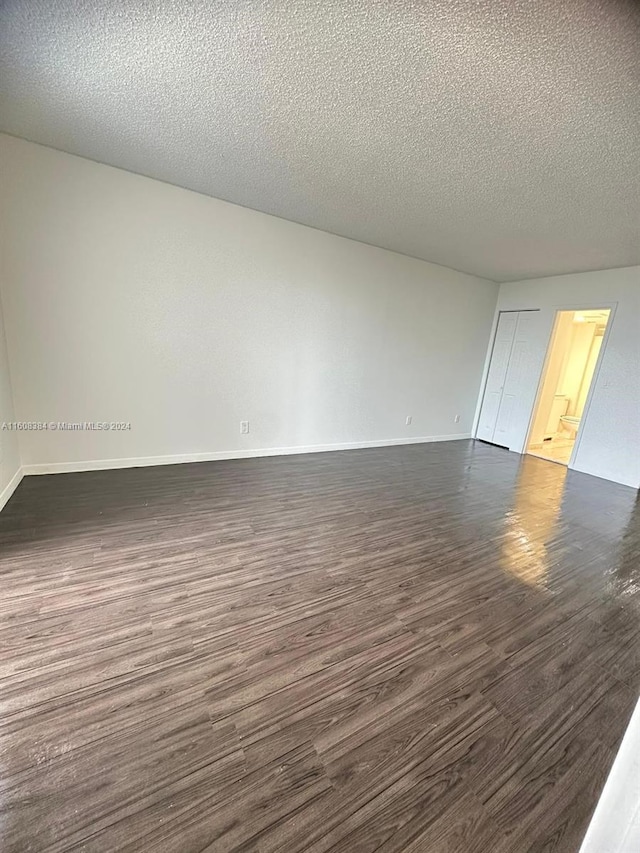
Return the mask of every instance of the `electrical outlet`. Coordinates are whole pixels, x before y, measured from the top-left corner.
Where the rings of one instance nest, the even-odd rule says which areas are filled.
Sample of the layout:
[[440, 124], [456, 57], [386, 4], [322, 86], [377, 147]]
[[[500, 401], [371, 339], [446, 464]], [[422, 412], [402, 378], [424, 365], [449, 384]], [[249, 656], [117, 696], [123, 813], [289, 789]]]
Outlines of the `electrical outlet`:
[[410, 415], [406, 417], [405, 425], [406, 424], [407, 426], [412, 424], [412, 416]]
[[459, 423], [460, 421], [460, 415], [458, 414], [456, 414], [454, 418], [454, 423]]
[[240, 424], [240, 434], [244, 435], [249, 434], [249, 421], [241, 421]]

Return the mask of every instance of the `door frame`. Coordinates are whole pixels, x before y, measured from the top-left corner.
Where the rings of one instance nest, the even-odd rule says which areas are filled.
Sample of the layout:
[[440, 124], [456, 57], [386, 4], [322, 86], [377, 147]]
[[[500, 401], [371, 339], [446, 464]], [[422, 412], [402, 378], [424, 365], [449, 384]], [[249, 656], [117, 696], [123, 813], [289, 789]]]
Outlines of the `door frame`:
[[[522, 455], [527, 455], [527, 449], [543, 387], [560, 313], [564, 311], [571, 311], [575, 312], [593, 310], [609, 310], [610, 312], [598, 357], [592, 377], [571, 455], [566, 466], [568, 470], [572, 468], [582, 439], [583, 431], [590, 409], [595, 388], [606, 348], [618, 305], [617, 301], [608, 302], [604, 301], [587, 307], [584, 302], [560, 305], [553, 308], [553, 320], [547, 341], [545, 355], [539, 377], [533, 405], [530, 415]], [[551, 460], [544, 460], [559, 464]]]

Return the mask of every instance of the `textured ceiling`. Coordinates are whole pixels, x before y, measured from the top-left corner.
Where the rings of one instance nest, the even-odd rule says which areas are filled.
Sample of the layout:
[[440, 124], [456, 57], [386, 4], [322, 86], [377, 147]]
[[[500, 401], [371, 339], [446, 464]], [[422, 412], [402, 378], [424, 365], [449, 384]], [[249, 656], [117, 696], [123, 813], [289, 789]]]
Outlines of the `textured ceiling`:
[[342, 235], [497, 280], [505, 280], [640, 263], [640, 51], [640, 4], [631, 0], [205, 0], [0, 0], [0, 128], [16, 135]]

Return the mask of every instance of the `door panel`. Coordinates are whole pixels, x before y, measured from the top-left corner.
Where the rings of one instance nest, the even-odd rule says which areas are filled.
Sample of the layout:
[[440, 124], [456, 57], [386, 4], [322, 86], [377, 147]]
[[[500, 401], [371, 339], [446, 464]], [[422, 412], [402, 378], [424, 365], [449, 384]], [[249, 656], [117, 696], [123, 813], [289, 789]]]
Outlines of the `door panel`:
[[512, 448], [518, 444], [519, 425], [526, 414], [522, 410], [524, 405], [529, 406], [530, 391], [537, 387], [537, 374], [538, 366], [532, 357], [532, 337], [538, 317], [535, 311], [519, 312], [511, 354], [505, 379], [503, 393], [494, 433], [494, 442]]
[[523, 365], [526, 360], [528, 343], [520, 339], [517, 331], [512, 349], [501, 401], [494, 432], [494, 442], [508, 446], [507, 442], [512, 424], [512, 417], [516, 400], [520, 387], [520, 380]]
[[512, 423], [512, 419], [516, 401], [516, 395], [503, 393], [495, 428], [493, 442], [509, 448], [508, 439]]
[[501, 312], [499, 318], [484, 394], [477, 432], [477, 437], [487, 441], [494, 441], [494, 434], [497, 422], [513, 344], [517, 326], [518, 312]]

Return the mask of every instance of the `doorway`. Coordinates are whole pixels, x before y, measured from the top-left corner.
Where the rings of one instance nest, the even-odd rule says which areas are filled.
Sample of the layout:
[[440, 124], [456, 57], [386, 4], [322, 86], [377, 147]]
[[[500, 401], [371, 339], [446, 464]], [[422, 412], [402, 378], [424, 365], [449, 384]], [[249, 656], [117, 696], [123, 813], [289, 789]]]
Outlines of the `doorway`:
[[526, 446], [526, 453], [565, 465], [569, 464], [579, 435], [586, 404], [598, 362], [606, 329], [610, 316], [610, 309], [558, 310], [539, 393]]

